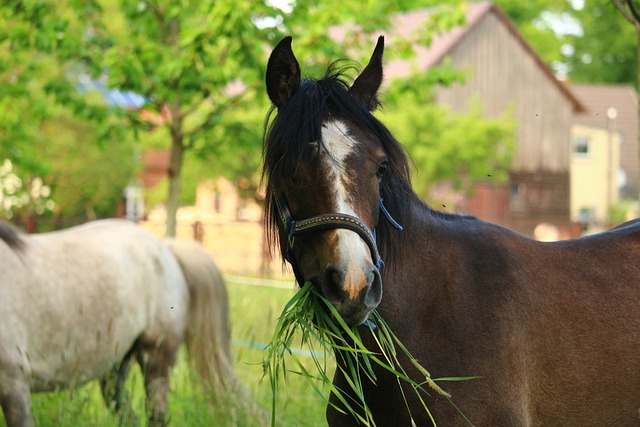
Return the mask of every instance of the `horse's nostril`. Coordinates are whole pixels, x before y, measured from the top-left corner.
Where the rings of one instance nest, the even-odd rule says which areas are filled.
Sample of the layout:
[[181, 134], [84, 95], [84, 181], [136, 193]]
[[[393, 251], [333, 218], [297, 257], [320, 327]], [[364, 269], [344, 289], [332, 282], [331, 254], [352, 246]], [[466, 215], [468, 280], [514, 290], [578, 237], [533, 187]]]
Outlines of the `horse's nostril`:
[[325, 272], [325, 277], [323, 289], [324, 296], [331, 301], [339, 301], [343, 299], [345, 294], [344, 285], [344, 273], [338, 269], [333, 267], [328, 267]]
[[377, 307], [380, 302], [382, 298], [382, 286], [381, 279], [379, 271], [376, 269], [372, 271], [372, 280], [370, 281], [370, 285], [366, 290], [365, 298], [364, 301], [366, 306], [373, 308]]

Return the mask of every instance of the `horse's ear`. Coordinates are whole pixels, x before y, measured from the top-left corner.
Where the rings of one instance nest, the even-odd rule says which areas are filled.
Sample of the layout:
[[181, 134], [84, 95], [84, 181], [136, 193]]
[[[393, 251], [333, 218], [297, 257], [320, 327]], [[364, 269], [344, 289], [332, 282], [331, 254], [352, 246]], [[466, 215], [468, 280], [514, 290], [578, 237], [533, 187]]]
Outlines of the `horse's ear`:
[[292, 37], [288, 36], [279, 42], [272, 52], [268, 62], [266, 74], [266, 82], [267, 92], [272, 102], [279, 108], [283, 107], [286, 103], [299, 89], [301, 78], [299, 65], [294, 55], [291, 47]]
[[382, 82], [383, 76], [383, 65], [382, 63], [384, 47], [384, 36], [379, 36], [376, 46], [368, 64], [359, 76], [358, 76], [349, 90], [350, 93], [357, 98], [372, 112], [378, 105], [377, 92]]

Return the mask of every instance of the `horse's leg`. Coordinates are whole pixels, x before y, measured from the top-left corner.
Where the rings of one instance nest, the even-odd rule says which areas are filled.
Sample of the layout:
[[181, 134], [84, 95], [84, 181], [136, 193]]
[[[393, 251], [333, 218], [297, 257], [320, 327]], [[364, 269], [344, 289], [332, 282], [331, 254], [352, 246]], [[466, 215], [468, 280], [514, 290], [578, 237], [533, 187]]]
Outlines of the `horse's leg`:
[[124, 387], [129, 369], [130, 363], [130, 358], [126, 356], [124, 360], [115, 367], [104, 377], [100, 381], [101, 392], [104, 400], [108, 408], [115, 410], [116, 413], [120, 413], [126, 403], [126, 391]]
[[166, 414], [168, 406], [169, 378], [170, 371], [175, 363], [177, 357], [178, 345], [172, 345], [165, 341], [165, 342], [159, 345], [143, 345], [140, 356], [142, 357], [140, 361], [144, 375], [146, 393], [147, 397], [146, 404], [146, 409], [150, 427], [163, 427], [167, 425]]
[[138, 425], [138, 421], [130, 406], [125, 386], [130, 366], [131, 359], [134, 350], [132, 349], [119, 364], [100, 381], [101, 393], [106, 404], [109, 408], [114, 410], [119, 419], [119, 425]]
[[31, 411], [31, 400], [29, 384], [26, 380], [11, 379], [3, 382], [0, 386], [0, 405], [3, 411], [7, 426], [10, 427], [31, 427], [35, 426]]

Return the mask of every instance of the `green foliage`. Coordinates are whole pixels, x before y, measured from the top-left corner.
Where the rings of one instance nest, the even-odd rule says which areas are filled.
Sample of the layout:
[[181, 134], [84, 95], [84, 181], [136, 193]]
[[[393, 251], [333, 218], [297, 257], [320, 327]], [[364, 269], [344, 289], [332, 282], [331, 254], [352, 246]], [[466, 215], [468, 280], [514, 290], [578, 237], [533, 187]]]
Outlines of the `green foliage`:
[[[172, 181], [165, 185], [170, 194], [168, 205], [192, 201], [197, 181], [220, 174], [238, 184], [243, 195], [259, 197], [260, 144], [263, 118], [269, 108], [262, 82], [269, 49], [285, 34], [294, 35], [296, 52], [309, 75], [320, 76], [331, 61], [348, 56], [364, 63], [370, 54], [375, 34], [388, 27], [392, 13], [440, 4], [438, 0], [389, 2], [383, 0], [330, 2], [299, 0], [283, 10], [263, 2], [217, 0], [172, 2], [165, 0], [135, 2], [98, 0], [36, 1], [6, 0], [0, 7], [0, 95], [0, 154], [31, 170], [46, 172], [53, 164], [33, 148], [41, 133], [38, 124], [60, 112], [52, 100], [70, 110], [78, 120], [91, 123], [96, 139], [112, 153], [118, 151], [112, 141], [128, 141], [142, 135], [141, 146], [178, 147], [172, 166]], [[500, 180], [512, 151], [509, 117], [482, 120], [480, 106], [466, 116], [457, 116], [426, 101], [427, 95], [415, 94], [412, 87], [399, 85], [387, 100], [385, 120], [409, 149], [421, 174], [416, 177], [416, 188], [424, 197], [431, 183], [453, 179], [463, 189], [470, 181], [491, 175]], [[568, 10], [568, 4], [539, 0], [525, 4], [504, 0], [499, 2], [547, 61], [555, 61], [561, 40], [550, 39], [551, 30], [537, 24], [542, 9], [558, 13]], [[148, 100], [143, 109], [164, 120], [158, 128], [141, 117], [140, 112], [110, 107], [99, 93], [78, 92], [76, 84], [82, 75], [106, 83], [108, 88], [133, 91]], [[458, 1], [434, 14], [435, 18], [409, 40], [397, 40], [387, 50], [387, 58], [406, 57], [415, 43], [428, 44], [432, 35], [464, 22], [465, 2]], [[420, 87], [457, 80], [460, 73], [446, 66], [429, 73]], [[342, 23], [348, 26], [345, 42], [330, 39], [328, 30]], [[73, 201], [84, 210], [92, 210], [84, 196]], [[56, 178], [55, 192], [72, 181]], [[185, 162], [182, 198], [177, 193]], [[111, 185], [121, 185], [127, 181], [109, 179]], [[102, 196], [105, 203], [115, 201], [115, 196]], [[63, 198], [72, 200], [69, 190]]]
[[546, 62], [558, 70], [565, 70], [569, 79], [576, 82], [637, 83], [637, 37], [635, 28], [621, 15], [612, 0], [586, 0], [581, 8], [573, 7], [580, 2], [545, 0], [524, 1], [514, 0], [496, 0], [495, 3], [504, 10], [533, 49]]
[[30, 174], [40, 175], [45, 172], [42, 160], [33, 144], [39, 137], [38, 123], [47, 118], [51, 113], [52, 106], [50, 101], [45, 95], [40, 80], [46, 71], [55, 72], [55, 67], [48, 61], [38, 56], [30, 49], [23, 50], [14, 48], [7, 38], [6, 30], [9, 26], [10, 17], [6, 14], [4, 9], [0, 7], [0, 160], [10, 159], [16, 168]]
[[415, 89], [410, 91], [405, 87], [408, 83], [400, 83], [392, 85], [389, 91], [381, 117], [396, 137], [406, 148], [416, 167], [412, 185], [419, 196], [426, 199], [430, 196], [430, 191], [435, 184], [446, 182], [453, 183], [458, 190], [468, 191], [472, 182], [489, 178], [495, 182], [505, 182], [513, 158], [515, 139], [515, 123], [509, 112], [505, 112], [501, 117], [485, 118], [479, 101], [472, 102], [471, 111], [466, 114], [454, 113], [445, 107], [436, 105], [431, 99], [429, 86], [417, 79], [410, 85]]
[[[0, 137], [3, 120], [14, 136], [20, 133], [22, 147], [34, 138], [34, 125], [18, 119], [27, 116], [32, 124], [45, 118], [53, 100], [71, 111], [76, 118], [92, 123], [102, 145], [114, 140], [125, 141], [154, 127], [140, 113], [106, 105], [100, 94], [77, 91], [77, 84], [82, 77], [104, 82], [108, 88], [133, 91], [148, 100], [144, 109], [164, 119], [163, 147], [173, 146], [167, 205], [169, 219], [178, 205], [184, 153], [191, 151], [210, 165], [209, 174], [220, 173], [238, 183], [246, 195], [257, 195], [262, 118], [268, 107], [262, 83], [269, 48], [284, 34], [292, 34], [296, 40], [296, 51], [304, 58], [305, 70], [317, 76], [336, 58], [352, 57], [363, 61], [370, 53], [372, 40], [350, 31], [345, 42], [330, 39], [327, 29], [345, 23], [370, 35], [386, 28], [391, 14], [427, 4], [413, 0], [398, 2], [349, 0], [338, 3], [301, 0], [285, 11], [264, 2], [217, 0], [175, 2], [166, 0], [134, 2], [97, 0], [37, 1], [6, 0], [0, 7], [0, 48], [10, 59], [0, 63], [0, 79], [20, 83], [9, 87], [17, 100], [23, 100], [24, 109], [18, 114], [0, 102], [0, 111], [10, 112], [0, 122]], [[463, 6], [459, 1], [454, 9], [444, 9], [416, 41], [427, 42], [432, 30], [443, 30], [461, 21]], [[406, 55], [412, 44], [399, 42], [395, 49], [397, 55]], [[25, 160], [38, 157], [25, 151]], [[16, 143], [5, 151], [16, 151]]]
[[569, 35], [556, 33], [553, 26], [542, 15], [551, 16], [555, 19], [561, 19], [563, 14], [574, 16], [569, 1], [545, 0], [533, 0], [525, 2], [514, 0], [496, 0], [495, 2], [510, 18], [524, 37], [525, 41], [531, 45], [536, 53], [549, 65], [567, 60], [561, 53], [561, 46], [569, 41]]
[[0, 37], [10, 51], [35, 53], [52, 59], [61, 71], [45, 79], [41, 86], [60, 104], [71, 110], [76, 117], [96, 124], [101, 141], [123, 140], [149, 128], [151, 124], [142, 118], [139, 112], [108, 106], [100, 96], [78, 91], [76, 85], [83, 77], [105, 82], [108, 88], [133, 91], [147, 100], [146, 109], [164, 118], [169, 137], [165, 144], [172, 147], [168, 202], [168, 217], [175, 228], [175, 212], [179, 203], [180, 181], [184, 151], [196, 147], [206, 150], [213, 149], [220, 141], [209, 137], [226, 110], [233, 107], [244, 92], [230, 89], [230, 83], [244, 82], [245, 90], [255, 90], [262, 76], [261, 68], [266, 60], [264, 46], [269, 30], [256, 26], [255, 22], [273, 13], [275, 9], [263, 3], [226, 1], [173, 1], [111, 2], [98, 0], [58, 2], [44, 0], [25, 4], [19, 0], [9, 0], [0, 6], [0, 15], [7, 25]]
[[86, 220], [113, 216], [118, 202], [123, 194], [123, 190], [137, 171], [135, 146], [132, 141], [109, 141], [100, 146], [95, 143], [97, 137], [94, 129], [86, 123], [70, 117], [59, 116], [44, 123], [41, 127], [42, 135], [46, 142], [40, 146], [40, 155], [46, 160], [48, 171], [44, 179], [52, 186], [51, 198], [59, 205], [56, 212], [60, 216]]
[[623, 223], [634, 218], [635, 216], [634, 214], [637, 210], [637, 200], [623, 200], [610, 206], [607, 213], [607, 217], [610, 223], [615, 225]]
[[[13, 205], [4, 211], [4, 217], [11, 217], [18, 222], [23, 222], [31, 215], [40, 215], [53, 212], [57, 216], [79, 221], [112, 216], [126, 186], [137, 171], [134, 145], [132, 141], [106, 141], [99, 145], [96, 130], [86, 122], [73, 118], [57, 109], [51, 108], [46, 119], [36, 125], [29, 125], [26, 117], [21, 118], [20, 128], [31, 135], [21, 137], [15, 132], [6, 129], [4, 144], [0, 144], [0, 159], [11, 159], [12, 173], [21, 184], [14, 194], [3, 194], [17, 199], [11, 203], [9, 197], [4, 197], [4, 203]], [[38, 186], [43, 188], [46, 195], [38, 193]]]
[[612, 1], [606, 0], [585, 1], [584, 9], [574, 12], [584, 28], [584, 36], [576, 37], [571, 41], [576, 51], [569, 58], [571, 80], [578, 82], [597, 82], [637, 84], [638, 75], [637, 62], [637, 46], [638, 38], [635, 27], [623, 17]]

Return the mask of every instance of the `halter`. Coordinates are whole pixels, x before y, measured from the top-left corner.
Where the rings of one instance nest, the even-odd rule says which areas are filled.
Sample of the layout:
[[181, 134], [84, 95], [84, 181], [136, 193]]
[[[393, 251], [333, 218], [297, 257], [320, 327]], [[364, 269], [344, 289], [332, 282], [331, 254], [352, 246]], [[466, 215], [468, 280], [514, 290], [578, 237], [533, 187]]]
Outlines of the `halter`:
[[[296, 236], [318, 232], [330, 229], [342, 228], [353, 231], [359, 235], [365, 242], [370, 250], [373, 262], [377, 269], [380, 270], [384, 263], [379, 253], [376, 242], [376, 231], [369, 228], [363, 221], [356, 217], [345, 213], [330, 213], [317, 215], [307, 219], [296, 221], [293, 218], [286, 202], [279, 197], [274, 198], [275, 203], [281, 223], [288, 237], [285, 253], [285, 258], [292, 266], [297, 274], [297, 269], [291, 253]], [[404, 228], [395, 221], [384, 205], [381, 197], [379, 205], [381, 211], [394, 228], [400, 231]]]

